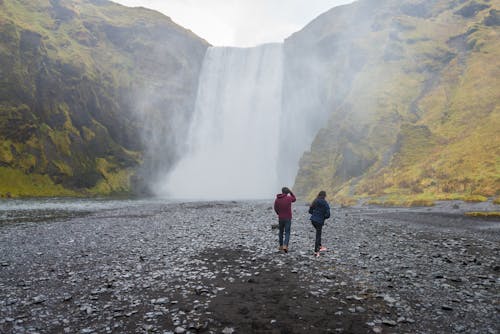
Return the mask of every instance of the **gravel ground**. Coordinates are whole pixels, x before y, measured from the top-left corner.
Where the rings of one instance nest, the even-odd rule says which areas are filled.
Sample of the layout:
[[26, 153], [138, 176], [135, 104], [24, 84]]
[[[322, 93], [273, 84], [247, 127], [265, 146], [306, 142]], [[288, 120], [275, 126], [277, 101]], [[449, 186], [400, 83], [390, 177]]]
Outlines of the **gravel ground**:
[[500, 327], [500, 259], [500, 221], [466, 218], [462, 212], [475, 208], [468, 204], [447, 202], [428, 209], [391, 209], [367, 207], [336, 208], [323, 231], [323, 244], [329, 249], [318, 258], [312, 256], [314, 234], [305, 204], [295, 203], [289, 254], [279, 253], [272, 202], [221, 202], [170, 203], [154, 200], [113, 202], [59, 202], [55, 205], [40, 205], [36, 202], [0, 202], [0, 333], [351, 333], [500, 333]]

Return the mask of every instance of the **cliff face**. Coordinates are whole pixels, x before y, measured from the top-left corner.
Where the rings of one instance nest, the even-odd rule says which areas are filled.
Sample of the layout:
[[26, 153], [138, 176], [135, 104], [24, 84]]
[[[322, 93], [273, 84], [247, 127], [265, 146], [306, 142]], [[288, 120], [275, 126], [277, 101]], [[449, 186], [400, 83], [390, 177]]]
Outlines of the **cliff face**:
[[[407, 201], [425, 202], [436, 199], [479, 199], [500, 194], [500, 70], [498, 60], [500, 53], [499, 3], [495, 1], [455, 1], [433, 0], [379, 1], [361, 0], [350, 5], [334, 8], [285, 41], [287, 76], [302, 76], [304, 84], [312, 82], [317, 89], [309, 95], [312, 102], [305, 107], [297, 103], [286, 106], [289, 113], [306, 112], [317, 109], [324, 109], [328, 115], [308, 152], [303, 155], [294, 189], [302, 196], [312, 198], [321, 189], [327, 190], [336, 200], [346, 202], [361, 198], [370, 198], [377, 201], [399, 203]], [[288, 88], [288, 94], [292, 95], [293, 89]]]
[[155, 173], [163, 173], [177, 157], [180, 144], [192, 110], [201, 63], [208, 44], [190, 32], [174, 24], [169, 18], [150, 10], [128, 8], [103, 0], [49, 0], [25, 1], [1, 0], [0, 5], [0, 196], [102, 194], [131, 190], [131, 177], [141, 164], [141, 169], [134, 179], [137, 187], [143, 185], [142, 179], [153, 179]]

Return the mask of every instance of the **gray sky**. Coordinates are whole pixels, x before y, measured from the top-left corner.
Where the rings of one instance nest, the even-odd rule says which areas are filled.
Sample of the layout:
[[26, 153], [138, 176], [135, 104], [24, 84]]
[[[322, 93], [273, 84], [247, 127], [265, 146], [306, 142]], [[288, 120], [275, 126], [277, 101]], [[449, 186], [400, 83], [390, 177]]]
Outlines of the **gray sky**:
[[141, 6], [157, 10], [172, 18], [173, 21], [190, 30], [210, 43], [217, 46], [250, 46], [270, 42], [279, 42], [302, 28], [320, 14], [336, 6], [352, 2], [355, 0], [112, 0], [118, 3], [128, 6]]

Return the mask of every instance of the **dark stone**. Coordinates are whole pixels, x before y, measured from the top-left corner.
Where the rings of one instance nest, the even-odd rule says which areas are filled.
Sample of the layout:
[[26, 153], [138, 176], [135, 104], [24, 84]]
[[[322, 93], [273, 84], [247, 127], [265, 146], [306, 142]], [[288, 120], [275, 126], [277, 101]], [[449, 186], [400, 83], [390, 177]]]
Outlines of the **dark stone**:
[[366, 159], [362, 155], [355, 152], [348, 146], [343, 148], [342, 157], [342, 161], [340, 165], [337, 169], [335, 173], [335, 177], [339, 177], [343, 180], [347, 180], [361, 175], [371, 166], [372, 166], [375, 161]]
[[91, 188], [95, 186], [99, 181], [103, 179], [102, 175], [98, 172], [93, 170], [89, 170], [85, 171], [80, 171], [76, 173], [72, 178], [67, 181], [67, 184], [72, 187], [79, 189], [87, 188]]
[[432, 16], [432, 3], [426, 2], [420, 2], [422, 3], [410, 4], [404, 4], [401, 8], [402, 13], [409, 16], [423, 18], [428, 18]]
[[482, 4], [473, 1], [469, 4], [454, 12], [455, 14], [463, 16], [465, 18], [470, 18], [474, 17], [478, 13], [483, 10], [490, 7], [490, 5]]
[[489, 14], [484, 20], [484, 24], [487, 26], [500, 26], [500, 10], [497, 10], [493, 9], [491, 10], [490, 10]]
[[36, 32], [27, 30], [25, 30], [21, 32], [20, 44], [20, 49], [22, 53], [31, 53], [36, 54], [41, 46], [42, 42], [42, 35]]
[[52, 16], [55, 20], [64, 22], [69, 21], [77, 17], [77, 13], [71, 9], [66, 7], [62, 5], [60, 0], [50, 0], [51, 5], [53, 6], [52, 9]]

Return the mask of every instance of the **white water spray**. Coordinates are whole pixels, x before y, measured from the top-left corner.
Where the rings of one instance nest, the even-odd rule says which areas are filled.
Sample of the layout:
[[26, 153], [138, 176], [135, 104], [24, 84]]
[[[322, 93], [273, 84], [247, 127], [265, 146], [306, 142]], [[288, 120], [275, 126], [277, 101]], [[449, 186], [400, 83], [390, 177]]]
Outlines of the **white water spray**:
[[194, 115], [189, 129], [187, 151], [178, 153], [182, 158], [169, 175], [158, 183], [157, 191], [159, 195], [182, 199], [261, 199], [270, 198], [284, 186], [292, 186], [299, 166], [299, 161], [303, 153], [308, 150], [315, 135], [327, 120], [330, 111], [325, 106], [324, 70], [319, 60], [311, 57], [297, 59], [286, 65], [283, 44], [276, 43], [249, 48], [219, 47], [209, 48], [205, 56], [200, 76]]
[[283, 69], [283, 44], [267, 44], [252, 48], [213, 47], [207, 50], [202, 69], [194, 116], [188, 137], [188, 151], [167, 178], [159, 187], [159, 192], [180, 199], [236, 199], [269, 198], [279, 189], [277, 173], [280, 128]]

